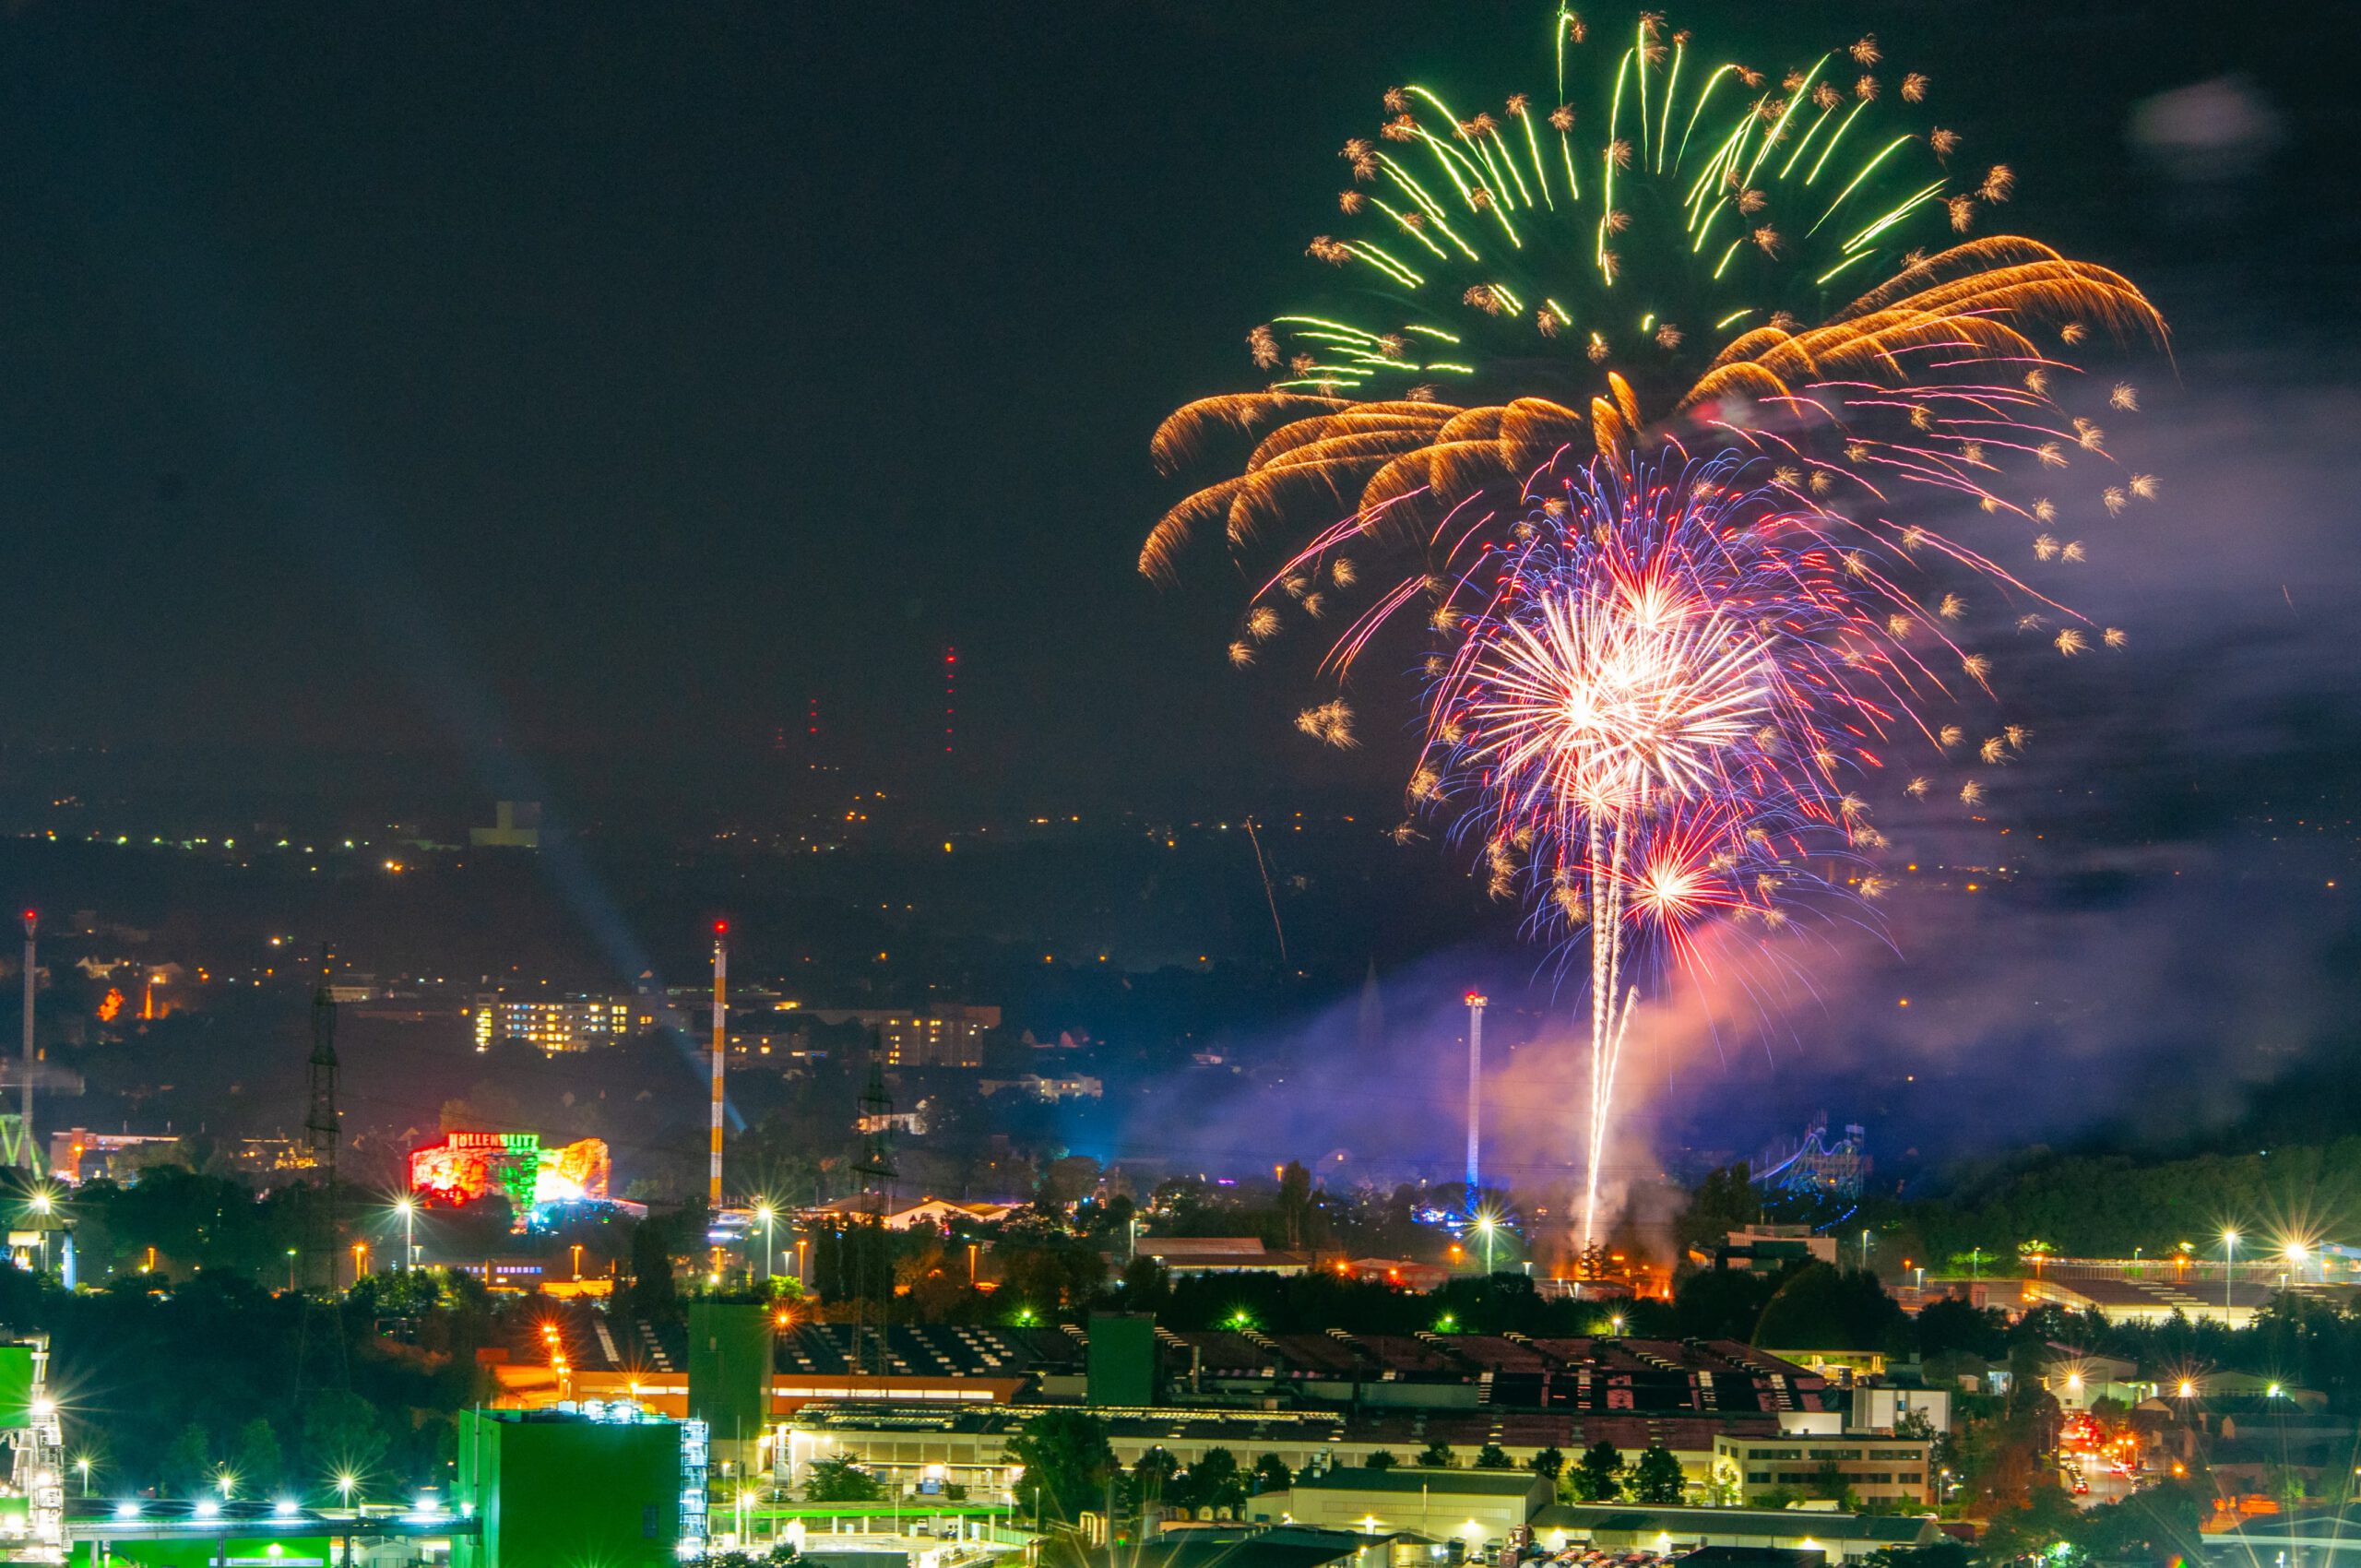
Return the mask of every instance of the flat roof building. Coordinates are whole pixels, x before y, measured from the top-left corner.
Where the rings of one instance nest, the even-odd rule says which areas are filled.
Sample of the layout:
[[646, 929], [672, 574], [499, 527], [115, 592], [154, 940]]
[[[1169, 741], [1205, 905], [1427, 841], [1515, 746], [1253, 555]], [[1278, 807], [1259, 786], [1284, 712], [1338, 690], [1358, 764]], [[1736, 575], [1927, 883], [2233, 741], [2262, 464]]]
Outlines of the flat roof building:
[[1865, 1515], [1814, 1510], [1663, 1507], [1617, 1503], [1554, 1504], [1541, 1509], [1532, 1523], [1536, 1541], [1553, 1551], [1576, 1544], [1611, 1551], [1644, 1550], [1661, 1552], [1725, 1547], [1775, 1551], [1820, 1551], [1835, 1564], [1857, 1560], [1888, 1548], [1926, 1546], [1940, 1538], [1940, 1532], [1933, 1516]]
[[478, 996], [469, 1011], [476, 1050], [485, 1051], [494, 1043], [516, 1039], [549, 1052], [573, 1051], [618, 1043], [654, 1023], [652, 1016], [641, 1023], [639, 1007], [631, 997], [573, 996], [552, 1000], [512, 1000], [494, 995]]
[[611, 1568], [673, 1568], [681, 1559], [702, 1556], [706, 1546], [706, 1449], [704, 1424], [671, 1420], [630, 1402], [586, 1401], [544, 1410], [472, 1409], [458, 1413], [456, 1498], [460, 1507], [480, 1522], [480, 1535], [454, 1540], [453, 1568], [575, 1568], [590, 1562]]
[[804, 1015], [825, 1024], [856, 1023], [875, 1032], [882, 1059], [886, 1066], [981, 1068], [986, 1039], [1001, 1026], [1002, 1009], [996, 1005], [938, 1003], [923, 1009], [808, 1009]]
[[1275, 1507], [1291, 1523], [1319, 1528], [1356, 1530], [1368, 1535], [1408, 1530], [1433, 1539], [1462, 1538], [1472, 1557], [1489, 1540], [1505, 1540], [1555, 1498], [1553, 1482], [1533, 1472], [1406, 1467], [1338, 1467], [1297, 1478], [1282, 1501], [1274, 1493], [1254, 1500], [1255, 1512]]
[[1822, 1433], [1787, 1431], [1770, 1436], [1725, 1432], [1714, 1439], [1714, 1490], [1719, 1498], [1749, 1504], [1779, 1493], [1816, 1496], [1837, 1484], [1865, 1503], [1929, 1504], [1933, 1503], [1935, 1479], [1928, 1440], [1854, 1432]]

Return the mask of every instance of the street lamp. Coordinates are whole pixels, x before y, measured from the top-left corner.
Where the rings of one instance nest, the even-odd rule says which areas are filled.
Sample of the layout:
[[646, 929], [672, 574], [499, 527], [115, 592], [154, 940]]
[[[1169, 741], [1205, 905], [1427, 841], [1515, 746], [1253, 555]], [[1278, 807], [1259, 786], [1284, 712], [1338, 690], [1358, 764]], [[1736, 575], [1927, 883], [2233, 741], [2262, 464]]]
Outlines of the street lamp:
[[763, 1226], [765, 1236], [765, 1250], [762, 1277], [765, 1284], [771, 1279], [774, 1256], [774, 1224], [776, 1210], [767, 1200], [758, 1205], [755, 1212]]
[[89, 1481], [91, 1467], [91, 1461], [88, 1455], [78, 1455], [73, 1462], [80, 1476], [83, 1496], [87, 1498], [89, 1494]]
[[340, 1502], [347, 1506], [350, 1505], [359, 1478], [350, 1471], [341, 1471], [335, 1476], [333, 1483], [339, 1494]]
[[45, 1274], [47, 1269], [49, 1222], [54, 1205], [53, 1194], [43, 1187], [36, 1191], [30, 1198], [30, 1206], [38, 1218], [39, 1247], [42, 1271]]
[[1486, 1275], [1489, 1277], [1493, 1271], [1493, 1238], [1498, 1228], [1496, 1220], [1490, 1215], [1480, 1215], [1476, 1221], [1476, 1229], [1483, 1240]]
[[396, 1201], [395, 1209], [403, 1220], [405, 1234], [404, 1269], [409, 1270], [416, 1267], [416, 1250], [414, 1229], [416, 1204], [412, 1197], [405, 1195]]
[[2231, 1282], [2234, 1274], [2236, 1248], [2239, 1240], [2238, 1232], [2234, 1229], [2225, 1229], [2221, 1235], [2225, 1255], [2225, 1324], [2229, 1327], [2232, 1306]]
[[285, 1252], [288, 1259], [288, 1291], [291, 1294], [296, 1290], [296, 1260], [298, 1256], [298, 1249], [290, 1248]]

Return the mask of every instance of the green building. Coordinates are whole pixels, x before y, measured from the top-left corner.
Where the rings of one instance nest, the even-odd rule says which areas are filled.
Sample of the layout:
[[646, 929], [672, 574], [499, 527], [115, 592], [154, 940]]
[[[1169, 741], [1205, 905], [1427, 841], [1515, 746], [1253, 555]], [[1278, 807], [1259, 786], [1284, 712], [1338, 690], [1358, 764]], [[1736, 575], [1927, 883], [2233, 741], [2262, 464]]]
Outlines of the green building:
[[702, 1423], [673, 1421], [625, 1402], [586, 1401], [578, 1407], [540, 1410], [477, 1409], [460, 1413], [456, 1501], [480, 1521], [480, 1535], [454, 1538], [453, 1568], [665, 1568], [703, 1551], [706, 1534], [706, 1440]]
[[37, 1348], [30, 1344], [0, 1344], [0, 1429], [16, 1430], [31, 1424], [31, 1408], [39, 1377], [36, 1365]]
[[125, 1539], [109, 1542], [107, 1552], [113, 1562], [145, 1568], [213, 1568], [219, 1561], [241, 1568], [338, 1568], [342, 1556], [334, 1538], [327, 1536], [287, 1536], [252, 1537], [231, 1534], [172, 1539]]
[[773, 1372], [773, 1324], [770, 1308], [765, 1303], [699, 1300], [691, 1301], [688, 1310], [687, 1403], [690, 1419], [706, 1423], [716, 1461], [734, 1466], [739, 1475], [757, 1467], [756, 1450], [767, 1428]]
[[1094, 1313], [1089, 1320], [1086, 1368], [1086, 1401], [1094, 1407], [1145, 1408], [1157, 1403], [1159, 1358], [1153, 1316], [1145, 1313]]

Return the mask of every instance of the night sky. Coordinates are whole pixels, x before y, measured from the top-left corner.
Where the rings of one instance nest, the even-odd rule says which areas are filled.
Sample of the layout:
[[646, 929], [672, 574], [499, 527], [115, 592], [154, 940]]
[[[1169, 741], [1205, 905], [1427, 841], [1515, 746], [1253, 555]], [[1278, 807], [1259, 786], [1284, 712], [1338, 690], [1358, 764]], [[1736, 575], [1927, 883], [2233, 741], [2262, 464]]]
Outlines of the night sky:
[[[1253, 384], [1240, 338], [1304, 287], [1302, 244], [1334, 212], [1338, 143], [1374, 125], [1382, 88], [1415, 75], [1490, 100], [1539, 81], [1548, 7], [1530, 3], [1052, 6], [65, 6], [29, 0], [0, 21], [0, 489], [17, 559], [0, 591], [18, 664], [0, 714], [15, 783], [56, 748], [112, 748], [161, 780], [334, 776], [346, 757], [461, 802], [542, 775], [668, 803], [732, 802], [816, 700], [830, 757], [951, 808], [1234, 805], [1278, 790], [1383, 793], [1405, 754], [1382, 742], [1340, 761], [1287, 728], [1300, 688], [1233, 676], [1220, 657], [1240, 592], [1212, 552], [1177, 591], [1134, 575], [1139, 537], [1179, 492], [1146, 459], [1156, 421], [1189, 396]], [[2174, 361], [2140, 374], [2149, 412], [2117, 445], [2168, 486], [2138, 531], [2110, 538], [2080, 603], [2134, 637], [2130, 655], [2059, 671], [2026, 697], [2040, 746], [1998, 793], [1990, 826], [1901, 815], [1888, 829], [1930, 863], [2020, 863], [2011, 911], [1926, 897], [1894, 916], [1904, 961], [1847, 943], [1766, 1048], [1705, 1041], [1697, 1060], [1810, 1061], [1824, 1077], [1872, 1050], [1994, 1059], [1993, 1096], [2052, 1062], [2060, 1124], [2207, 1062], [2246, 1075], [2352, 1043], [2350, 906], [2326, 885], [2351, 859], [2360, 740], [2352, 469], [2361, 426], [2353, 6], [1722, 4], [1671, 18], [1772, 65], [1875, 30], [1892, 61], [1935, 77], [1934, 107], [2022, 178], [2012, 225], [2136, 277], [2176, 326]], [[2259, 125], [2213, 165], [2164, 160], [2131, 129], [2155, 94], [2213, 81]], [[940, 759], [942, 652], [960, 654], [958, 761]], [[2079, 1020], [2062, 1038], [2032, 1007], [2045, 1001]]]

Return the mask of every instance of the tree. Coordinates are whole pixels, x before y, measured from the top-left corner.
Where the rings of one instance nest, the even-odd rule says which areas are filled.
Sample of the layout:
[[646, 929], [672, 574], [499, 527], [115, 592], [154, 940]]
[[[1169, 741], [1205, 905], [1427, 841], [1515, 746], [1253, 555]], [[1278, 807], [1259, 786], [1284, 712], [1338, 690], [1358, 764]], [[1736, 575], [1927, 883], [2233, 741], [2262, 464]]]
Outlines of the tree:
[[268, 1419], [257, 1416], [244, 1424], [240, 1431], [231, 1467], [242, 1494], [253, 1499], [276, 1498], [281, 1490], [285, 1468], [281, 1446], [276, 1431]]
[[658, 1219], [642, 1219], [632, 1230], [629, 1246], [629, 1309], [635, 1315], [656, 1320], [668, 1319], [678, 1312], [670, 1228]]
[[1995, 1510], [1980, 1544], [1987, 1562], [2000, 1562], [2047, 1553], [2054, 1547], [2068, 1540], [2078, 1521], [2078, 1511], [2064, 1491], [2052, 1483], [2031, 1487], [2023, 1503]]
[[849, 1455], [814, 1460], [807, 1467], [803, 1491], [807, 1503], [836, 1503], [873, 1502], [881, 1499], [884, 1489], [875, 1476], [859, 1467], [857, 1459]]
[[1311, 1182], [1308, 1172], [1298, 1161], [1289, 1160], [1282, 1170], [1279, 1186], [1278, 1206], [1283, 1227], [1283, 1241], [1288, 1249], [1299, 1249], [1305, 1245], [1312, 1209]]
[[1886, 1294], [1874, 1275], [1856, 1270], [1841, 1271], [1826, 1264], [1813, 1263], [1786, 1274], [1763, 1309], [1751, 1338], [1756, 1345], [1785, 1349], [1877, 1349], [1906, 1339], [1910, 1329], [1899, 1306]]
[[1122, 1269], [1120, 1283], [1122, 1305], [1126, 1311], [1155, 1312], [1165, 1306], [1170, 1299], [1170, 1286], [1168, 1273], [1161, 1262], [1153, 1256], [1133, 1257]]
[[1505, 1451], [1495, 1443], [1488, 1442], [1483, 1444], [1474, 1461], [1474, 1467], [1482, 1470], [1506, 1470], [1513, 1468], [1513, 1462]]
[[1674, 1329], [1680, 1337], [1733, 1338], [1750, 1341], [1766, 1303], [1776, 1288], [1776, 1277], [1766, 1272], [1731, 1269], [1708, 1269], [1691, 1274], [1676, 1286], [1674, 1304]]
[[1669, 1449], [1657, 1443], [1642, 1453], [1632, 1470], [1631, 1490], [1633, 1500], [1643, 1503], [1675, 1506], [1682, 1502], [1686, 1485], [1685, 1475], [1678, 1459]]
[[1538, 1450], [1527, 1462], [1527, 1467], [1538, 1475], [1554, 1482], [1562, 1475], [1565, 1467], [1565, 1458], [1560, 1450], [1552, 1445]]
[[1035, 1202], [1046, 1212], [1062, 1212], [1080, 1201], [1096, 1188], [1100, 1179], [1101, 1169], [1097, 1159], [1081, 1156], [1068, 1156], [1051, 1161], [1043, 1174]]
[[1996, 1309], [1980, 1309], [1959, 1298], [1947, 1297], [1926, 1303], [1916, 1319], [1916, 1330], [1922, 1359], [1955, 1352], [1964, 1352], [1987, 1360], [2004, 1354], [2006, 1336], [2006, 1317]]
[[1183, 1500], [1175, 1494], [1174, 1479], [1180, 1467], [1178, 1457], [1159, 1445], [1147, 1448], [1119, 1482], [1123, 1505], [1136, 1513], [1168, 1502], [1178, 1507]]
[[1117, 1466], [1104, 1421], [1084, 1410], [1048, 1410], [1028, 1420], [1007, 1445], [1008, 1456], [1026, 1469], [1017, 1489], [1019, 1497], [1033, 1497], [1038, 1507], [1055, 1510], [1070, 1519], [1086, 1511], [1104, 1505], [1103, 1489]]
[[214, 1483], [217, 1473], [209, 1437], [202, 1425], [192, 1420], [183, 1428], [163, 1456], [160, 1479], [165, 1494], [183, 1499], [195, 1499]]
[[1377, 1450], [1369, 1455], [1364, 1461], [1364, 1467], [1377, 1471], [1387, 1471], [1398, 1467], [1399, 1460], [1397, 1455], [1387, 1450]]
[[1076, 1238], [1036, 1232], [1022, 1242], [1003, 1241], [993, 1249], [1003, 1273], [1003, 1289], [1014, 1298], [1049, 1311], [1084, 1300], [1102, 1286], [1106, 1271], [1106, 1259], [1097, 1249]]
[[303, 1409], [301, 1427], [302, 1451], [306, 1470], [324, 1477], [350, 1476], [362, 1485], [355, 1498], [366, 1497], [366, 1484], [384, 1461], [390, 1443], [374, 1404], [347, 1390], [325, 1390], [312, 1396]]
[[1871, 1568], [1970, 1568], [1972, 1555], [1966, 1543], [1955, 1538], [1944, 1538], [1923, 1547], [1888, 1547], [1872, 1553], [1868, 1560]]
[[1751, 1182], [1749, 1165], [1743, 1161], [1710, 1171], [1691, 1194], [1688, 1206], [1677, 1223], [1677, 1237], [1684, 1246], [1704, 1252], [1724, 1241], [1728, 1232], [1755, 1223], [1761, 1216], [1761, 1200]]
[[1822, 1460], [1816, 1468], [1811, 1485], [1811, 1494], [1815, 1499], [1835, 1503], [1842, 1510], [1852, 1511], [1857, 1505], [1857, 1501], [1838, 1462], [1833, 1457]]
[[1418, 1467], [1424, 1468], [1449, 1468], [1454, 1467], [1456, 1462], [1454, 1454], [1449, 1445], [1438, 1440], [1430, 1443], [1418, 1455], [1416, 1462]]
[[1293, 1471], [1277, 1453], [1264, 1453], [1256, 1458], [1253, 1468], [1258, 1491], [1274, 1491], [1288, 1490], [1292, 1486]]
[[1571, 1479], [1577, 1496], [1584, 1502], [1612, 1502], [1620, 1496], [1623, 1462], [1620, 1453], [1611, 1443], [1602, 1439], [1589, 1447], [1575, 1467]]
[[1244, 1503], [1248, 1491], [1235, 1454], [1225, 1447], [1217, 1446], [1207, 1449], [1183, 1475], [1190, 1506], [1237, 1509]]

